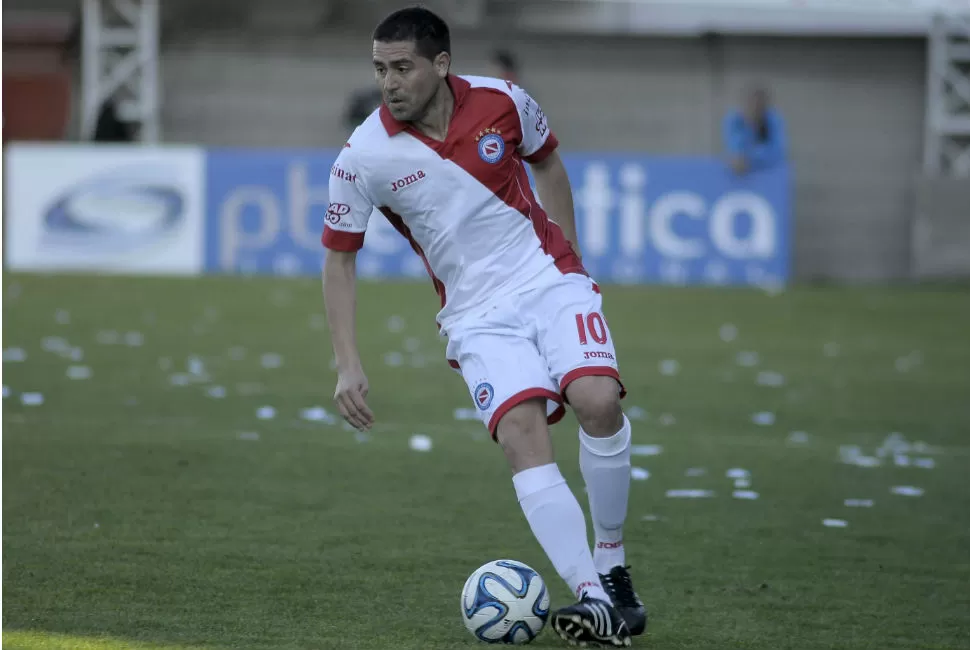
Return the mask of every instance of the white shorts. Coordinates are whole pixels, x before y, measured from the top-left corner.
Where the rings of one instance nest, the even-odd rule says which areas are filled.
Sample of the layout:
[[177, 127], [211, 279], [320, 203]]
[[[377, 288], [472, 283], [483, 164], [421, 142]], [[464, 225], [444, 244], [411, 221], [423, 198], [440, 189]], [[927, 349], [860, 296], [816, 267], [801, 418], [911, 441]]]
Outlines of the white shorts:
[[546, 397], [548, 422], [555, 423], [565, 415], [565, 388], [578, 377], [594, 375], [614, 377], [620, 385], [621, 397], [626, 395], [618, 372], [615, 348], [602, 309], [602, 298], [597, 285], [588, 277], [577, 274], [560, 275], [554, 282], [506, 298], [480, 318], [464, 322], [449, 328], [446, 355], [450, 365], [463, 376], [480, 417], [494, 439], [499, 421], [511, 408], [529, 399]]

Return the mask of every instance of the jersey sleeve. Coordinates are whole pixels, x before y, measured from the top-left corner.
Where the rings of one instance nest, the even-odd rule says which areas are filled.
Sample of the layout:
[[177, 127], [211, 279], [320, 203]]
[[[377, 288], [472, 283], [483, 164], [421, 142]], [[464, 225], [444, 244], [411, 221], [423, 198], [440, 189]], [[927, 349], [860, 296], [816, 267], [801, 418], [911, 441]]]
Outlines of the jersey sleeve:
[[346, 144], [332, 167], [329, 182], [329, 200], [322, 237], [322, 243], [325, 248], [336, 251], [351, 252], [360, 250], [363, 246], [366, 228], [373, 209], [373, 203], [368, 197], [364, 182], [352, 148]]
[[514, 84], [510, 84], [512, 97], [518, 112], [522, 130], [522, 140], [518, 148], [519, 152], [523, 159], [530, 163], [540, 163], [553, 152], [558, 145], [558, 140], [549, 127], [544, 113], [536, 101], [522, 88]]

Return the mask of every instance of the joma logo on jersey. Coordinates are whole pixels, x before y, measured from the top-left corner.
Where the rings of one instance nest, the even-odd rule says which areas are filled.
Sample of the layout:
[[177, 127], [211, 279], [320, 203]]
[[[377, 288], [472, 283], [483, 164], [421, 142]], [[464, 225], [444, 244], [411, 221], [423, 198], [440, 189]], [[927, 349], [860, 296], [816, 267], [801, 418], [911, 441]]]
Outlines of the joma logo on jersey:
[[336, 165], [333, 165], [330, 172], [332, 176], [334, 176], [342, 180], [352, 183], [356, 181], [356, 175], [349, 172]]
[[401, 188], [409, 186], [427, 177], [423, 170], [418, 170], [417, 172], [408, 175], [395, 181], [391, 185], [392, 192], [396, 192]]
[[588, 351], [584, 353], [584, 359], [590, 359], [597, 358], [601, 359], [616, 360], [613, 354], [608, 352], [600, 351]]

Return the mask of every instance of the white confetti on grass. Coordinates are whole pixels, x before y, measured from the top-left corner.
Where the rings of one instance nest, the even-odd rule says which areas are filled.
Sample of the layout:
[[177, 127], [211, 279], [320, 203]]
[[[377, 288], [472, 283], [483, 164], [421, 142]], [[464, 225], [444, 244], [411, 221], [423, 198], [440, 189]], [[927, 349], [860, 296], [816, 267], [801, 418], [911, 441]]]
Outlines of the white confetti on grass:
[[902, 496], [917, 497], [924, 495], [924, 489], [913, 486], [894, 486], [891, 489], [891, 493]]
[[387, 323], [387, 328], [390, 332], [395, 333], [403, 332], [406, 327], [406, 322], [401, 316], [397, 315], [392, 315], [389, 319]]
[[257, 409], [256, 415], [258, 419], [263, 420], [270, 420], [276, 417], [276, 409], [271, 406], [262, 406]]
[[686, 498], [690, 499], [697, 498], [709, 498], [715, 496], [714, 492], [710, 490], [698, 489], [672, 489], [666, 491], [666, 497], [671, 498]]
[[735, 490], [732, 495], [735, 499], [744, 500], [757, 500], [759, 497], [759, 493], [753, 491], [747, 490]]
[[84, 380], [88, 379], [92, 376], [92, 372], [90, 368], [86, 366], [74, 365], [67, 368], [66, 375], [70, 380]]
[[750, 477], [750, 472], [743, 468], [732, 468], [726, 471], [726, 477], [734, 480], [741, 479], [745, 479]]
[[644, 481], [648, 479], [650, 475], [649, 471], [644, 468], [633, 466], [635, 467], [631, 467], [631, 477], [633, 480]]
[[227, 393], [225, 387], [219, 385], [215, 385], [207, 388], [206, 393], [210, 398], [217, 399], [222, 399], [226, 397]]
[[722, 341], [727, 343], [732, 342], [738, 337], [738, 329], [734, 324], [726, 323], [719, 328], [719, 336]]
[[637, 406], [633, 406], [625, 411], [628, 419], [632, 421], [637, 421], [646, 419], [647, 414], [646, 410], [641, 407]]
[[673, 415], [668, 413], [663, 413], [659, 419], [659, 423], [663, 426], [671, 426], [676, 423], [676, 419]]
[[402, 366], [404, 362], [404, 358], [402, 354], [398, 352], [390, 352], [384, 355], [384, 362], [387, 366], [392, 367], [398, 367]]
[[58, 353], [64, 353], [70, 351], [72, 346], [66, 339], [56, 336], [47, 336], [42, 339], [41, 344], [42, 349], [47, 352]]
[[739, 478], [734, 481], [734, 487], [737, 489], [748, 489], [751, 485], [751, 481], [746, 478]]
[[175, 386], [188, 386], [191, 382], [191, 378], [188, 374], [182, 373], [175, 373], [169, 376], [170, 383]]
[[925, 469], [931, 469], [935, 467], [935, 459], [927, 457], [915, 458], [913, 464], [917, 467]]
[[758, 353], [753, 351], [740, 351], [736, 357], [736, 364], [742, 367], [753, 367], [758, 365], [760, 357]]
[[873, 507], [874, 503], [873, 499], [845, 499], [843, 504], [847, 507], [855, 507], [868, 508]]
[[141, 347], [144, 342], [144, 337], [142, 333], [137, 331], [130, 331], [125, 334], [124, 339], [125, 344], [130, 347]]
[[5, 399], [11, 396], [12, 395], [12, 391], [9, 386], [3, 384], [2, 389], [2, 397]]
[[71, 320], [70, 314], [67, 310], [63, 309], [57, 309], [55, 312], [55, 320], [58, 324], [65, 325], [70, 324]]
[[187, 363], [188, 372], [192, 375], [199, 377], [205, 376], [206, 373], [204, 361], [199, 357], [195, 356], [190, 356]]
[[428, 436], [421, 434], [413, 434], [409, 440], [409, 447], [414, 451], [423, 452], [427, 452], [431, 450], [433, 445], [431, 440]]
[[912, 352], [905, 356], [897, 358], [895, 362], [895, 367], [898, 372], [905, 373], [915, 369], [922, 365], [923, 360], [923, 356], [921, 352], [917, 350]]
[[791, 445], [805, 445], [809, 443], [809, 436], [806, 432], [802, 431], [793, 431], [788, 435], [787, 442]]
[[419, 338], [414, 337], [410, 337], [405, 339], [403, 347], [404, 347], [405, 351], [413, 353], [418, 351], [421, 347], [421, 342]]
[[21, 403], [25, 406], [38, 406], [44, 404], [44, 397], [42, 393], [36, 392], [26, 392], [21, 394]]
[[471, 421], [478, 420], [479, 416], [476, 410], [469, 408], [456, 408], [454, 411], [454, 419], [458, 421]]
[[121, 339], [119, 332], [111, 330], [101, 330], [96, 334], [96, 339], [99, 344], [106, 345], [113, 345], [119, 343]]
[[371, 438], [367, 433], [359, 431], [354, 431], [354, 438], [357, 443], [362, 444], [370, 442]]
[[676, 360], [668, 359], [660, 362], [659, 367], [660, 373], [665, 376], [673, 376], [677, 375], [680, 369], [680, 363]]
[[663, 452], [663, 448], [661, 445], [653, 444], [639, 444], [631, 446], [631, 454], [637, 456], [652, 456], [659, 455]]
[[844, 528], [848, 527], [848, 523], [846, 520], [833, 518], [825, 518], [822, 522], [823, 526], [833, 528]]
[[3, 362], [8, 362], [15, 363], [24, 362], [27, 358], [27, 352], [21, 348], [14, 347], [12, 348], [8, 348], [3, 351]]
[[754, 424], [761, 426], [770, 426], [774, 424], [776, 418], [774, 412], [764, 411], [753, 414], [751, 419]]
[[756, 382], [759, 386], [772, 387], [781, 387], [785, 385], [786, 381], [784, 376], [780, 373], [772, 371], [760, 371], [756, 378]]
[[266, 353], [261, 356], [261, 364], [263, 368], [270, 369], [275, 369], [281, 367], [283, 363], [281, 355], [274, 353]]
[[839, 460], [844, 464], [854, 465], [860, 467], [871, 468], [880, 466], [881, 462], [878, 457], [863, 455], [859, 446], [855, 445], [841, 445], [839, 448]]
[[685, 472], [685, 476], [690, 477], [697, 477], [706, 475], [707, 471], [704, 467], [694, 467], [688, 468]]
[[301, 412], [301, 419], [313, 422], [322, 422], [328, 425], [336, 425], [338, 420], [334, 415], [330, 413], [323, 407], [316, 406], [303, 409]]
[[943, 452], [940, 448], [931, 446], [925, 442], [921, 441], [915, 441], [912, 446], [912, 450], [914, 453], [927, 454], [939, 454]]

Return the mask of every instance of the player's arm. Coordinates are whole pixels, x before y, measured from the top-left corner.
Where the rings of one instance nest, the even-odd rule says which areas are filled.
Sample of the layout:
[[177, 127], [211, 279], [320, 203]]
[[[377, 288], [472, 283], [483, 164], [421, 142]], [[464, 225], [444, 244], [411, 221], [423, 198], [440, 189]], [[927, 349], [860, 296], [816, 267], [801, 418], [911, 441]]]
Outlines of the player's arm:
[[519, 116], [522, 130], [522, 138], [518, 148], [523, 159], [530, 164], [539, 197], [547, 214], [561, 229], [577, 255], [581, 257], [581, 252], [576, 231], [572, 191], [566, 170], [557, 151], [558, 141], [550, 129], [541, 107], [520, 87], [511, 85], [511, 94]]
[[575, 222], [573, 199], [570, 182], [565, 168], [557, 151], [553, 150], [549, 155], [540, 162], [530, 164], [533, 174], [538, 194], [542, 201], [544, 209], [551, 219], [558, 224], [577, 255], [581, 258], [581, 250], [579, 246]]
[[338, 373], [335, 400], [344, 418], [351, 424], [361, 430], [369, 428], [373, 422], [373, 416], [365, 401], [369, 387], [364, 373], [356, 340], [356, 256], [363, 244], [366, 228], [373, 206], [367, 196], [350, 148], [345, 148], [334, 165], [329, 184], [330, 203], [326, 215], [322, 242], [327, 251], [322, 273], [324, 302]]

